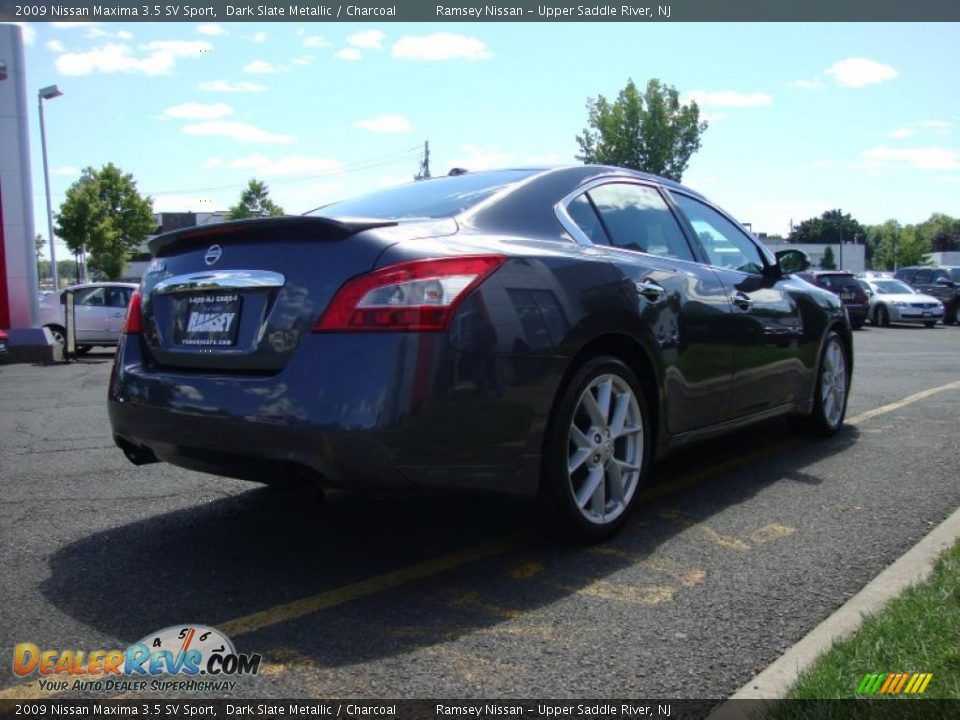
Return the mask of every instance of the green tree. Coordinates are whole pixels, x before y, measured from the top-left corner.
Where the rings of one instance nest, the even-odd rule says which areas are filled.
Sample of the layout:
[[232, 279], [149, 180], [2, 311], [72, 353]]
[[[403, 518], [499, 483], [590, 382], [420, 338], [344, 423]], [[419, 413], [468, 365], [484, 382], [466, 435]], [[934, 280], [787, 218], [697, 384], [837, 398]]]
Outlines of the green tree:
[[631, 78], [613, 103], [601, 95], [587, 100], [588, 126], [576, 139], [581, 150], [576, 159], [588, 164], [595, 163], [625, 167], [656, 174], [678, 181], [687, 167], [690, 157], [700, 148], [702, 135], [707, 128], [707, 122], [701, 122], [697, 103], [681, 104], [678, 91], [654, 78], [648, 81], [645, 92], [641, 93]]
[[108, 279], [119, 279], [130, 253], [142, 243], [148, 233], [155, 231], [156, 225], [152, 210], [152, 199], [140, 196], [132, 175], [109, 163], [99, 170], [89, 167], [84, 170], [80, 178], [68, 188], [65, 200], [60, 208], [56, 231], [73, 253], [89, 252], [88, 266]]
[[233, 220], [270, 216], [279, 216], [284, 214], [283, 209], [272, 201], [269, 196], [269, 190], [265, 182], [252, 178], [241, 195], [239, 203], [231, 207], [227, 214], [227, 220]]
[[836, 265], [835, 256], [831, 246], [827, 246], [821, 260], [820, 267], [824, 270], [836, 270]]
[[43, 251], [46, 246], [46, 242], [42, 235], [38, 233], [34, 239], [35, 252], [37, 261], [40, 262]]

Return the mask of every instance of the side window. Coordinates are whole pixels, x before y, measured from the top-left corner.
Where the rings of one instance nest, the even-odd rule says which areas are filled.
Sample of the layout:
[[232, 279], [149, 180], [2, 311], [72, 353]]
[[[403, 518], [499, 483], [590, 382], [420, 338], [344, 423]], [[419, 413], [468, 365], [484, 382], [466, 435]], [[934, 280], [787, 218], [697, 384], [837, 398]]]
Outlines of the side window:
[[588, 192], [610, 238], [611, 244], [617, 247], [667, 257], [693, 261], [693, 255], [679, 226], [665, 201], [656, 189], [648, 186], [620, 183], [612, 183], [599, 186]]
[[938, 280], [943, 279], [949, 280], [948, 274], [945, 270], [941, 269], [933, 270], [932, 282], [936, 283]]
[[126, 308], [128, 304], [131, 292], [128, 288], [118, 287], [111, 287], [106, 289], [106, 305], [113, 308]]
[[586, 194], [580, 194], [566, 206], [567, 212], [575, 224], [582, 230], [592, 243], [599, 245], [609, 245], [609, 240], [591, 203]]
[[928, 284], [931, 282], [932, 272], [929, 270], [918, 270], [913, 277], [912, 282], [918, 284]]
[[710, 263], [717, 267], [733, 269], [744, 272], [758, 274], [762, 272], [764, 265], [761, 253], [757, 245], [735, 225], [709, 206], [680, 193], [673, 193], [673, 197], [690, 222], [698, 236]]
[[80, 306], [96, 306], [100, 307], [105, 305], [105, 288], [101, 287], [85, 289], [77, 293], [75, 299], [75, 305]]

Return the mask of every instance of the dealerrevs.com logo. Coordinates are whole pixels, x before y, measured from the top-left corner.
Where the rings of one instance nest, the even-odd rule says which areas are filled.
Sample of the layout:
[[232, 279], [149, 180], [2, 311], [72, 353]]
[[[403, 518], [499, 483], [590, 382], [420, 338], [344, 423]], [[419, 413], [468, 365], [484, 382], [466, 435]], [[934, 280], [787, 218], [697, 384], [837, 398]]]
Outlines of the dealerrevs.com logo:
[[230, 639], [216, 629], [196, 624], [169, 627], [146, 637], [124, 649], [72, 650], [42, 649], [32, 642], [19, 643], [14, 647], [13, 671], [18, 677], [25, 678], [38, 675], [40, 689], [56, 691], [231, 691], [238, 685], [237, 677], [258, 675], [262, 657], [258, 654], [238, 654]]

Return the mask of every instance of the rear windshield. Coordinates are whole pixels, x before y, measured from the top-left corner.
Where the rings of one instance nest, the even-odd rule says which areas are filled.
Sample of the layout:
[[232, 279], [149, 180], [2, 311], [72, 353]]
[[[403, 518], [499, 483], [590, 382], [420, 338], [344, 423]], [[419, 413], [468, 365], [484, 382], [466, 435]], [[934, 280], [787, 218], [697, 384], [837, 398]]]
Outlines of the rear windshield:
[[463, 212], [503, 189], [536, 174], [538, 170], [506, 170], [461, 175], [414, 182], [327, 205], [306, 214], [313, 216], [328, 217], [355, 217], [387, 219], [434, 218], [452, 217]]
[[822, 275], [817, 279], [822, 286], [831, 290], [837, 290], [850, 288], [861, 289], [855, 277], [848, 275]]

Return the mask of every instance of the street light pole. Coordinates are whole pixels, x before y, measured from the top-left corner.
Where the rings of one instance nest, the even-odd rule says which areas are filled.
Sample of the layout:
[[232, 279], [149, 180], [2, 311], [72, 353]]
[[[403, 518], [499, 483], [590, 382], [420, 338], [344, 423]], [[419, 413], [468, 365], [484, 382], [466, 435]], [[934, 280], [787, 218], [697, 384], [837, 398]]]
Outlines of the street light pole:
[[38, 100], [41, 134], [42, 154], [46, 196], [48, 229], [51, 269], [51, 275], [55, 292], [59, 290], [59, 281], [56, 260], [52, 205], [51, 198], [45, 129], [43, 101], [53, 99], [63, 94], [56, 85], [43, 87], [38, 93]]

